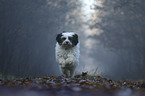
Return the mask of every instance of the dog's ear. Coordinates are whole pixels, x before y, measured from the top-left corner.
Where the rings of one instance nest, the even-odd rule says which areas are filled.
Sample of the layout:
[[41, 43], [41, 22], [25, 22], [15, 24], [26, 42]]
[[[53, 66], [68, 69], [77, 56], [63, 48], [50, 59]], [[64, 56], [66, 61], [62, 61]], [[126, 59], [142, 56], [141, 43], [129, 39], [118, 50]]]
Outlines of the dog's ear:
[[57, 33], [56, 40], [60, 45], [62, 42], [62, 38], [61, 40], [62, 33], [58, 34]]
[[76, 45], [78, 44], [78, 35], [76, 34], [74, 35], [73, 36], [73, 44]]

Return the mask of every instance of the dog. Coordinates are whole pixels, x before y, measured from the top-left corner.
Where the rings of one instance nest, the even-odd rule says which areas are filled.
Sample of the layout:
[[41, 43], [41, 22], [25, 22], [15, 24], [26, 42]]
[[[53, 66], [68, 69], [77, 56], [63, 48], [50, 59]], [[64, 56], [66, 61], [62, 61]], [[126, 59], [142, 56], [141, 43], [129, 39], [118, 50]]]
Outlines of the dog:
[[75, 71], [76, 69], [79, 64], [79, 60], [80, 52], [79, 47], [80, 49], [80, 45], [79, 41], [78, 36], [76, 33], [72, 32], [62, 32], [64, 33], [57, 34], [56, 39], [57, 43], [56, 44], [55, 50], [56, 56], [56, 60], [59, 65], [59, 67], [61, 71], [65, 77], [70, 77], [68, 76], [73, 77], [75, 73]]

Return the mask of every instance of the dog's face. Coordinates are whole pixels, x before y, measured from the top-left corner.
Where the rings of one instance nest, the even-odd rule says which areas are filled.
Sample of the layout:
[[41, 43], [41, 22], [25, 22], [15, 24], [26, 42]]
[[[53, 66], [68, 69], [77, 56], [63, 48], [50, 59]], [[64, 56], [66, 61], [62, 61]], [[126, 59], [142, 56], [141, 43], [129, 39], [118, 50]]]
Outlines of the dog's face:
[[70, 48], [71, 48], [77, 45], [78, 43], [78, 35], [72, 32], [64, 32], [66, 33], [61, 33], [57, 35], [56, 39], [59, 45], [67, 49]]

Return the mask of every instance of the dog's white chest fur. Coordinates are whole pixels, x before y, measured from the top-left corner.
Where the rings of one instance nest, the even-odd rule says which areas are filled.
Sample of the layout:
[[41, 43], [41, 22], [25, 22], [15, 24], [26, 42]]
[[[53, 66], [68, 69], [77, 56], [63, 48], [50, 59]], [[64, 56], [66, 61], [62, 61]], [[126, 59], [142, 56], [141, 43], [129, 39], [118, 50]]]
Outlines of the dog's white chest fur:
[[61, 46], [57, 43], [56, 44], [56, 48], [55, 49], [56, 55], [56, 59], [57, 61], [60, 66], [60, 68], [63, 74], [67, 76], [69, 75], [69, 71], [70, 72], [70, 76], [73, 77], [75, 70], [79, 63], [79, 58], [80, 52], [79, 47], [79, 43], [75, 46], [70, 49], [66, 49]]

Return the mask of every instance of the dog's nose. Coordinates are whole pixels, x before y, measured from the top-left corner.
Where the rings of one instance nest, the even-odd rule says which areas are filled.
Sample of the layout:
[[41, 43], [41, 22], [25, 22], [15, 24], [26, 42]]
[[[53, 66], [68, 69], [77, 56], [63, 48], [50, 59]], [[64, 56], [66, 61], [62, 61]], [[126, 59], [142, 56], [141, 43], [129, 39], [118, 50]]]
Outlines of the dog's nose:
[[69, 44], [68, 40], [67, 42], [66, 40], [66, 44]]

